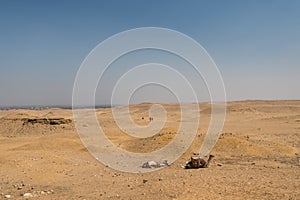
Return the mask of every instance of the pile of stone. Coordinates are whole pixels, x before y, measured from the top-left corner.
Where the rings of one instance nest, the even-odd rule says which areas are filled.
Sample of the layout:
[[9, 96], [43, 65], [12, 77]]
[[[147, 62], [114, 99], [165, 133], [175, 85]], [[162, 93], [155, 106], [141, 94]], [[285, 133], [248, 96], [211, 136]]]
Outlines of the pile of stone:
[[162, 161], [164, 162], [149, 161], [145, 162], [142, 166], [142, 168], [158, 168], [162, 167], [169, 166], [169, 164], [167, 160]]

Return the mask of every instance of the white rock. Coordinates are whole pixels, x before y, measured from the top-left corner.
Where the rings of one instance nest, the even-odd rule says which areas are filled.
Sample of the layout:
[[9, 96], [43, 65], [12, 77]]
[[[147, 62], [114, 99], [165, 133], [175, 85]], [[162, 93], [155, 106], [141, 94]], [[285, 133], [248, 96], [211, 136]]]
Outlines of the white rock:
[[142, 167], [143, 168], [157, 168], [166, 166], [170, 166], [169, 165], [167, 161], [167, 160], [165, 160], [161, 163], [153, 161], [149, 161], [143, 164]]
[[156, 167], [159, 165], [154, 161], [149, 161], [145, 163], [141, 166], [144, 168], [151, 168]]
[[154, 161], [149, 161], [148, 163], [150, 167], [155, 167], [159, 164]]
[[34, 196], [30, 193], [25, 193], [24, 192], [23, 197], [32, 197]]
[[11, 198], [11, 195], [7, 195], [9, 194], [5, 195], [4, 194], [4, 198], [8, 198], [7, 199]]

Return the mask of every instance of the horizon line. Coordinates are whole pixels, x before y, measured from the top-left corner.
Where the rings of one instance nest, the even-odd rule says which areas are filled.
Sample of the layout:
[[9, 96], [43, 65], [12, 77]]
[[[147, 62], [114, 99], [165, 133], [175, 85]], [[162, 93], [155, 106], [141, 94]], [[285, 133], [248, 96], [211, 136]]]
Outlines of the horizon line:
[[6, 105], [0, 106], [0, 110], [19, 109], [41, 110], [48, 109], [52, 109], [56, 108], [61, 109], [72, 109], [93, 108], [109, 108], [127, 106], [131, 105], [150, 104], [183, 104], [212, 103], [222, 103], [239, 102], [260, 101], [270, 101], [268, 102], [275, 101], [300, 101], [300, 99], [244, 99], [240, 100], [232, 100], [223, 102], [219, 101], [213, 101], [215, 102], [209, 101], [189, 102], [143, 102], [128, 104], [114, 104], [116, 105], [106, 104], [86, 105], [82, 105], [74, 107], [72, 106], [74, 105], [68, 105], [64, 104], [58, 105], [52, 104], [54, 105]]

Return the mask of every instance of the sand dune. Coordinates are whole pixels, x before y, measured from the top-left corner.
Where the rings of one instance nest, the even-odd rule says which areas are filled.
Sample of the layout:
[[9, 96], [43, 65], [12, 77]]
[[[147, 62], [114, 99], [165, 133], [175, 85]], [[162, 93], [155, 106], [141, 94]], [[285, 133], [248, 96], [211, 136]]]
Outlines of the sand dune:
[[[69, 121], [72, 117], [72, 111], [64, 109], [30, 110], [4, 110], [0, 112], [0, 198], [10, 194], [13, 199], [24, 199], [23, 195], [30, 192], [35, 199], [151, 199], [155, 198], [166, 199], [300, 199], [300, 101], [241, 101], [227, 103], [227, 115], [223, 131], [217, 144], [211, 153], [216, 156], [208, 169], [186, 170], [182, 167], [192, 154], [198, 152], [208, 127], [211, 109], [208, 103], [200, 104], [200, 110], [201, 119], [197, 134], [191, 147], [172, 165], [156, 172], [136, 174], [120, 172], [107, 167], [96, 160], [89, 154], [79, 138], [74, 123]], [[158, 149], [169, 143], [176, 136], [180, 123], [180, 107], [175, 104], [163, 104], [167, 114], [167, 119], [163, 128], [152, 137], [140, 139], [128, 135], [116, 125], [112, 113], [112, 109], [105, 108], [96, 110], [97, 119], [110, 140], [119, 147], [134, 152], [150, 152]], [[140, 126], [149, 124], [149, 115], [148, 111], [152, 104], [146, 103], [129, 107], [133, 121]], [[27, 123], [29, 119], [66, 119], [59, 124], [51, 124], [42, 120], [32, 123]]]

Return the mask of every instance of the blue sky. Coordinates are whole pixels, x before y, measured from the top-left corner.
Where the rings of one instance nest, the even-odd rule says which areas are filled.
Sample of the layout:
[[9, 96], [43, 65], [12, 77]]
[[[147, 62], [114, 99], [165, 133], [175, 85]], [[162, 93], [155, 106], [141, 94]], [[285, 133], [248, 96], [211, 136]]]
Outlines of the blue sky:
[[[73, 1], [9, 1], [1, 0], [0, 5], [0, 106], [19, 105], [66, 105], [71, 104], [73, 83], [79, 66], [90, 51], [99, 43], [114, 34], [130, 29], [140, 27], [164, 27], [179, 31], [193, 38], [205, 48], [217, 64], [224, 80], [228, 100], [255, 99], [300, 99], [300, 1], [295, 0], [223, 1], [219, 0], [205, 1]], [[98, 103], [107, 103], [101, 100], [101, 94]]]

